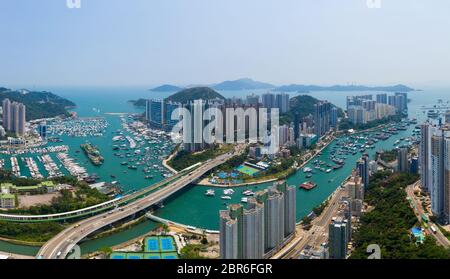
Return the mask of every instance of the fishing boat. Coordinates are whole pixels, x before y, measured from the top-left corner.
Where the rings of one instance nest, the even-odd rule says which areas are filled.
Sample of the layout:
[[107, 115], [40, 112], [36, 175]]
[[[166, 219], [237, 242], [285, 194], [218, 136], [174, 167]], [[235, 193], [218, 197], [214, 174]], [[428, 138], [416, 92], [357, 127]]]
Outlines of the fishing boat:
[[234, 194], [234, 190], [230, 189], [225, 189], [227, 190], [223, 190], [224, 195], [228, 195], [227, 196]]
[[242, 194], [246, 196], [253, 196], [254, 194], [255, 193], [250, 190], [247, 190], [242, 193]]
[[205, 192], [205, 196], [210, 196], [208, 197], [215, 196], [215, 191], [211, 189], [209, 189]]
[[312, 169], [308, 167], [305, 167], [303, 170], [304, 173], [312, 172]]
[[300, 186], [301, 189], [308, 190], [308, 191], [316, 187], [318, 185], [310, 181], [308, 181], [303, 183]]

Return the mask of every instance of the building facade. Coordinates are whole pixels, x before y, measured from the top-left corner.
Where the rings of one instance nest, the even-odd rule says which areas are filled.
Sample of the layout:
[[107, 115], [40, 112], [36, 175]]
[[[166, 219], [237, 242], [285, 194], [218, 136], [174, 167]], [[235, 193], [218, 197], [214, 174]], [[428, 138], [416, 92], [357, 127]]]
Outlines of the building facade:
[[287, 186], [286, 182], [280, 182], [275, 184], [267, 190], [257, 192], [254, 198], [249, 199], [247, 207], [240, 205], [230, 205], [228, 210], [220, 211], [220, 247], [222, 259], [260, 259], [268, 257], [280, 249], [286, 240], [293, 236], [295, 232], [296, 217], [296, 191], [295, 187]]

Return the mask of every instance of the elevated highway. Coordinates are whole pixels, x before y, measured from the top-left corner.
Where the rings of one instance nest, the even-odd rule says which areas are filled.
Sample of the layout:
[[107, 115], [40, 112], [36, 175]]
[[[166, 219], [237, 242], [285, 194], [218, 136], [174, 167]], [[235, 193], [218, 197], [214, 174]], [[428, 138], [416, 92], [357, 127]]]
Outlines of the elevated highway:
[[153, 205], [160, 203], [175, 193], [197, 180], [207, 172], [216, 167], [222, 164], [238, 153], [226, 153], [214, 159], [208, 160], [196, 168], [187, 171], [175, 176], [176, 178], [170, 181], [166, 186], [158, 188], [145, 195], [141, 193], [135, 193], [133, 199], [129, 198], [129, 201], [120, 207], [113, 210], [81, 221], [67, 228], [46, 243], [40, 250], [38, 254], [38, 258], [49, 259], [64, 259], [77, 243], [89, 235], [98, 230], [139, 212]]
[[101, 213], [110, 210], [146, 195], [159, 188], [165, 186], [198, 167], [201, 164], [198, 164], [180, 172], [176, 175], [168, 178], [155, 184], [136, 192], [121, 198], [117, 198], [100, 204], [73, 211], [54, 214], [40, 215], [29, 215], [7, 214], [0, 214], [0, 220], [3, 221], [23, 223], [35, 223], [42, 222], [63, 221]]

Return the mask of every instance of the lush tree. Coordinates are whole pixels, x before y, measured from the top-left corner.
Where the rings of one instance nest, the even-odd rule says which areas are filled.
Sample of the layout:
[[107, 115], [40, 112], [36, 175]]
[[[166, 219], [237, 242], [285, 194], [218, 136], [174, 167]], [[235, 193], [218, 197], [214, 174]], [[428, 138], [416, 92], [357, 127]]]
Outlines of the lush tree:
[[373, 175], [368, 189], [365, 195], [365, 201], [375, 209], [364, 214], [360, 219], [361, 225], [354, 235], [354, 243], [356, 247], [350, 258], [361, 259], [367, 259], [366, 247], [371, 244], [378, 244], [381, 248], [381, 258], [388, 259], [450, 258], [450, 254], [449, 250], [437, 245], [432, 237], [427, 237], [423, 244], [416, 244], [409, 230], [418, 223], [418, 221], [406, 198], [405, 188], [409, 185], [414, 183], [418, 179], [417, 175], [398, 173], [392, 174], [388, 172], [382, 172]]

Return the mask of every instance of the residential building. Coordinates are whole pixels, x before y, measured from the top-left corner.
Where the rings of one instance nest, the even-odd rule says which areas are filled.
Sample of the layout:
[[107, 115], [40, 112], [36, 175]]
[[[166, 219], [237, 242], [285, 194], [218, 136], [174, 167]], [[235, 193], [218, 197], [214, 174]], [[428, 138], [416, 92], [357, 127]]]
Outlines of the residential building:
[[228, 210], [220, 211], [220, 247], [222, 259], [260, 259], [269, 257], [281, 248], [295, 233], [296, 213], [296, 191], [295, 187], [287, 186], [286, 182], [275, 183], [275, 184], [268, 189], [256, 193], [254, 198], [250, 198], [247, 206], [233, 204], [229, 206]]
[[38, 128], [38, 133], [42, 140], [45, 140], [47, 137], [47, 124], [44, 120], [43, 122], [39, 123]]
[[445, 177], [444, 173], [445, 167], [445, 152], [444, 137], [441, 130], [436, 134], [431, 137], [431, 183], [430, 188], [431, 206], [433, 214], [437, 217], [442, 221], [444, 216], [444, 197]]
[[422, 124], [420, 128], [421, 139], [419, 147], [419, 169], [421, 176], [421, 185], [423, 190], [429, 192], [431, 185], [431, 144], [432, 128], [431, 123], [427, 122]]
[[364, 154], [362, 158], [357, 162], [357, 174], [362, 178], [362, 182], [364, 186], [365, 189], [367, 189], [369, 185], [370, 176], [369, 165], [369, 156], [366, 154]]
[[11, 103], [9, 99], [4, 99], [2, 103], [3, 115], [3, 126], [6, 132], [14, 132], [17, 136], [21, 136], [25, 135], [26, 119], [26, 108], [24, 104], [15, 102]]
[[330, 259], [344, 259], [347, 257], [348, 249], [348, 244], [352, 236], [349, 233], [349, 227], [351, 230], [351, 222], [347, 219], [342, 216], [337, 217], [333, 217], [331, 224], [329, 226], [329, 239], [328, 243], [329, 251], [329, 255]]
[[317, 143], [318, 139], [318, 138], [316, 135], [312, 134], [306, 134], [300, 133], [300, 135], [298, 139], [297, 140], [297, 147], [300, 149], [308, 148]]
[[387, 94], [385, 93], [381, 94], [377, 94], [376, 97], [376, 102], [380, 104], [387, 104]]
[[337, 129], [338, 125], [338, 109], [335, 107], [334, 106], [331, 110], [330, 121], [330, 125], [333, 129]]
[[267, 93], [263, 94], [261, 98], [262, 102], [261, 102], [263, 107], [269, 109], [274, 108], [277, 106], [276, 102], [276, 98], [274, 94], [269, 92], [270, 93]]
[[418, 174], [419, 172], [419, 158], [417, 157], [412, 157], [410, 163], [409, 172], [413, 174]]
[[330, 131], [330, 125], [331, 109], [331, 105], [332, 104], [327, 101], [319, 101], [318, 103], [314, 105], [314, 121], [315, 133], [319, 138], [321, 137]]
[[255, 94], [251, 94], [246, 97], [246, 103], [247, 105], [251, 105], [254, 106], [259, 105], [260, 101], [258, 100], [260, 100], [259, 96]]
[[280, 113], [284, 113], [288, 112], [290, 107], [289, 106], [290, 97], [289, 94], [285, 93], [278, 93], [280, 94], [276, 94], [276, 106], [279, 110]]
[[397, 171], [400, 172], [409, 172], [408, 152], [408, 148], [404, 147], [397, 149]]
[[3, 117], [2, 115], [3, 122], [3, 126], [5, 130], [7, 132], [12, 130], [11, 111], [11, 104], [10, 100], [6, 98], [6, 99], [3, 100], [2, 105]]

